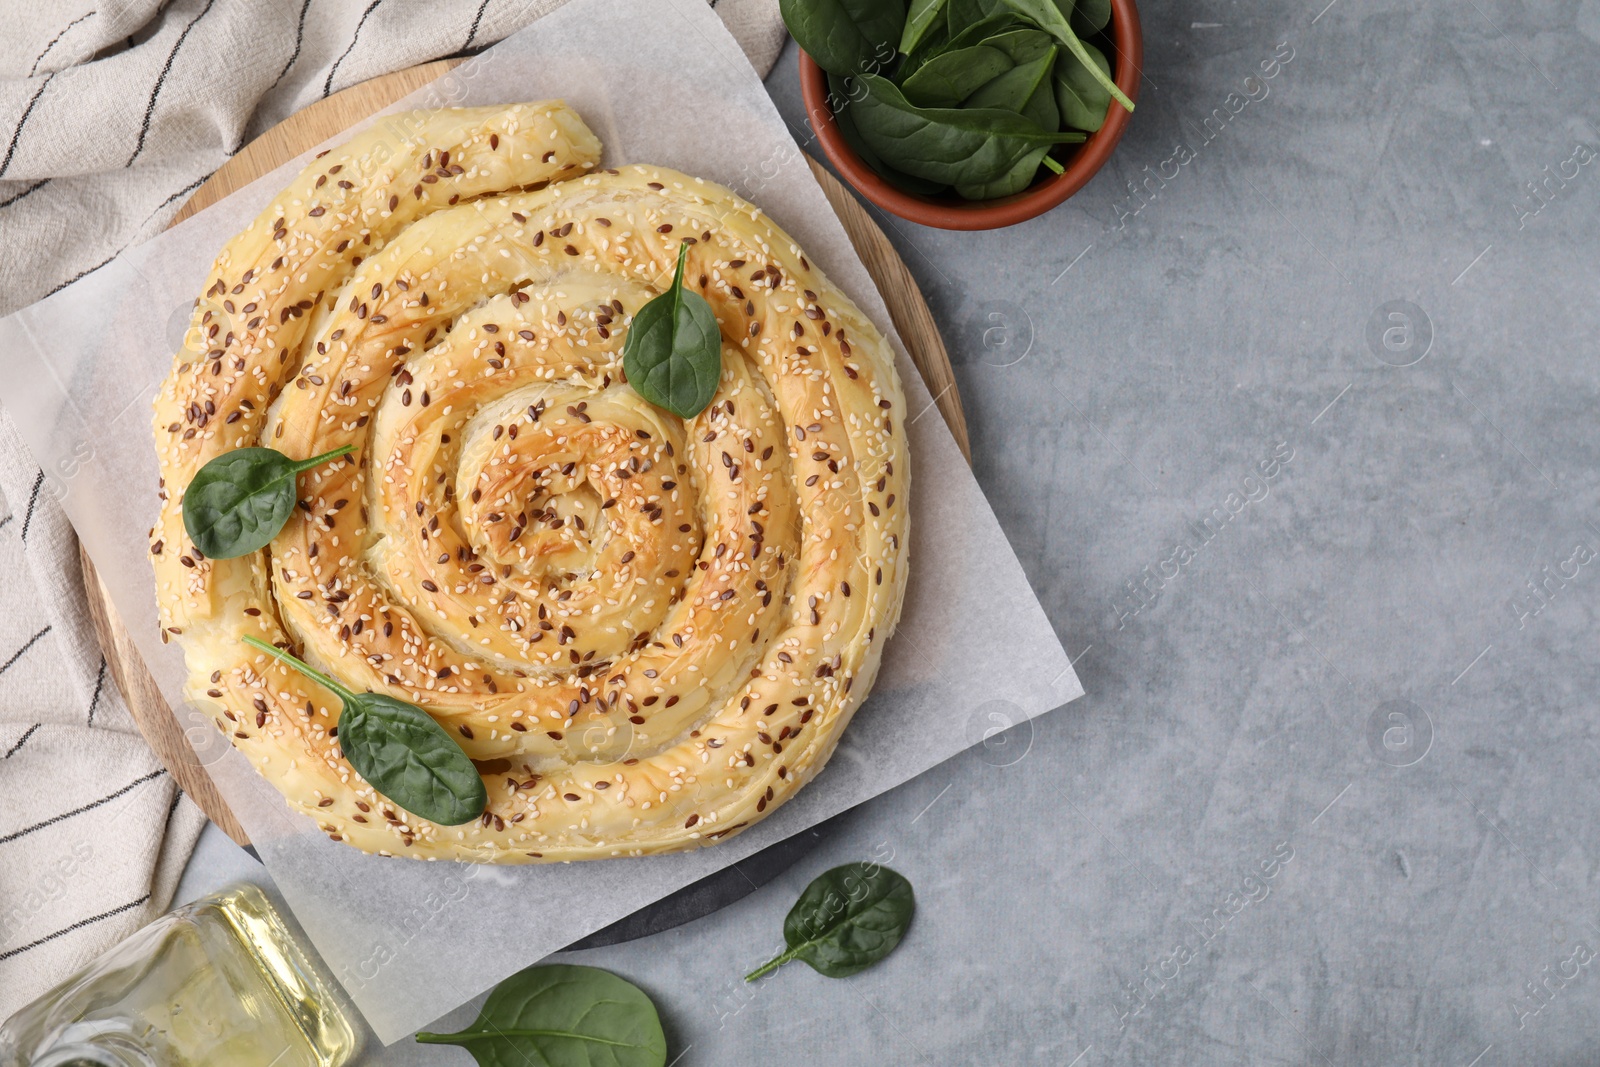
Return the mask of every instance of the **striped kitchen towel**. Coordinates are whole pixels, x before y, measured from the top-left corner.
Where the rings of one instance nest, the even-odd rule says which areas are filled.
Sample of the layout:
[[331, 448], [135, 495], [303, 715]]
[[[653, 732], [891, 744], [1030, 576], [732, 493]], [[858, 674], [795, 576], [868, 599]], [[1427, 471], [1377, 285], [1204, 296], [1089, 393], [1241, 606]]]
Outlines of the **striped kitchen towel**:
[[[46, 0], [8, 5], [0, 50], [0, 316], [54, 292], [164, 229], [189, 194], [241, 146], [296, 110], [351, 84], [419, 62], [482, 49], [566, 0]], [[0, 409], [0, 778], [0, 1019], [166, 908], [204, 820], [141, 740], [110, 679], [87, 617], [74, 535], [45, 478]], [[759, 72], [768, 72], [785, 40], [776, 0], [710, 0]]]
[[24, 1004], [102, 950], [165, 909], [204, 821], [139, 735], [112, 681], [87, 616], [75, 538], [42, 473], [35, 467], [9, 421], [0, 419], [0, 489], [9, 508], [0, 508], [0, 722], [0, 1019]]

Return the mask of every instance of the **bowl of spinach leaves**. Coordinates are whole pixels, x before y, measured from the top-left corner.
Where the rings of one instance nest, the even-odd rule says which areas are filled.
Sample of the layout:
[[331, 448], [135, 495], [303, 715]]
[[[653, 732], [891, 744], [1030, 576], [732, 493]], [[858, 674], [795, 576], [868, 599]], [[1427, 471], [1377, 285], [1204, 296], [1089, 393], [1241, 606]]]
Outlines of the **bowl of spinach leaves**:
[[785, 23], [800, 47], [801, 92], [823, 151], [845, 179], [876, 205], [913, 222], [948, 229], [991, 229], [1015, 224], [1049, 211], [1084, 186], [1111, 155], [1133, 110], [1142, 62], [1142, 39], [1134, 0], [779, 0]]

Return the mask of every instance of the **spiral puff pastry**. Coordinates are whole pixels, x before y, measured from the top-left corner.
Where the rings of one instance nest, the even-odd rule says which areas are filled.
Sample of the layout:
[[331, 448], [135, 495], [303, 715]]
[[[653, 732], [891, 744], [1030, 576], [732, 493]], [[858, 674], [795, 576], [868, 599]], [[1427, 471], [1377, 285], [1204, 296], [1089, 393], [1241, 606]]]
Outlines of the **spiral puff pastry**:
[[[151, 540], [164, 632], [185, 650], [192, 691], [260, 772], [329, 836], [373, 853], [500, 863], [577, 860], [662, 852], [712, 843], [762, 819], [820, 770], [873, 681], [904, 589], [907, 469], [903, 397], [885, 338], [761, 211], [712, 183], [648, 165], [598, 171], [599, 142], [564, 103], [423, 113], [361, 136], [315, 160], [217, 259], [176, 366], [155, 403], [164, 506]], [[291, 648], [353, 689], [379, 691], [424, 707], [477, 763], [490, 799], [480, 821], [439, 827], [401, 810], [355, 774], [338, 749], [336, 696], [240, 642], [245, 633]], [[209, 458], [257, 443], [299, 458], [353, 444], [352, 455], [301, 476], [299, 509], [266, 551], [227, 561], [203, 559], [183, 533], [183, 488]], [[647, 403], [625, 383], [621, 353], [632, 315], [670, 284], [679, 247], [690, 242], [685, 281], [711, 303], [723, 333], [722, 379], [710, 408], [686, 422]]]

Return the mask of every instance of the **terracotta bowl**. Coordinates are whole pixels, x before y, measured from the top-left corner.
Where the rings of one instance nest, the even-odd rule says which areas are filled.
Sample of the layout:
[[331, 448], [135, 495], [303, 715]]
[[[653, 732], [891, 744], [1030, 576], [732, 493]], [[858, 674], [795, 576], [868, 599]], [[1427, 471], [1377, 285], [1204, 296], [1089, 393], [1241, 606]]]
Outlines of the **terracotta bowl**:
[[[950, 230], [984, 230], [1014, 225], [1050, 211], [1082, 188], [1105, 163], [1122, 136], [1131, 115], [1113, 99], [1105, 125], [1079, 145], [1065, 147], [1058, 159], [1065, 169], [1061, 175], [1050, 174], [1019, 194], [988, 201], [968, 201], [955, 196], [925, 197], [902, 191], [878, 175], [853, 151], [843, 137], [828, 106], [826, 75], [803, 50], [799, 58], [800, 87], [809, 118], [824, 152], [843, 178], [868, 200], [891, 213], [918, 224]], [[1108, 31], [1112, 46], [1114, 82], [1131, 99], [1137, 101], [1142, 61], [1142, 36], [1135, 0], [1111, 0], [1112, 16]]]

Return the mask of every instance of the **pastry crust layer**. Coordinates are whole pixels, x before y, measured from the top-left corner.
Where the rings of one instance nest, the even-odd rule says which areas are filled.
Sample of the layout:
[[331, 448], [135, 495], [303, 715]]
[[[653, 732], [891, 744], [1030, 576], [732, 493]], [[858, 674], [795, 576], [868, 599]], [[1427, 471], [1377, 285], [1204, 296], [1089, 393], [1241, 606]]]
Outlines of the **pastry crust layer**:
[[[333, 838], [375, 853], [502, 863], [590, 859], [669, 851], [714, 843], [760, 820], [819, 772], [872, 683], [904, 593], [908, 480], [904, 401], [889, 345], [871, 323], [761, 211], [713, 183], [649, 165], [598, 171], [600, 143], [561, 102], [407, 115], [320, 157], [218, 258], [176, 366], [155, 403], [165, 502], [151, 541], [164, 634], [185, 648], [191, 691], [260, 772]], [[337, 697], [239, 641], [244, 633], [282, 644], [351, 687], [386, 693], [427, 709], [477, 763], [490, 797], [481, 821], [439, 827], [402, 811], [357, 776], [337, 748]], [[266, 551], [224, 562], [200, 558], [182, 530], [182, 489], [209, 458], [256, 443], [298, 458], [353, 444], [351, 456], [300, 476], [301, 507]], [[709, 300], [723, 331], [723, 377], [710, 408], [687, 422], [648, 404], [625, 384], [621, 354], [631, 315], [669, 285], [680, 243], [691, 240], [685, 282]]]

